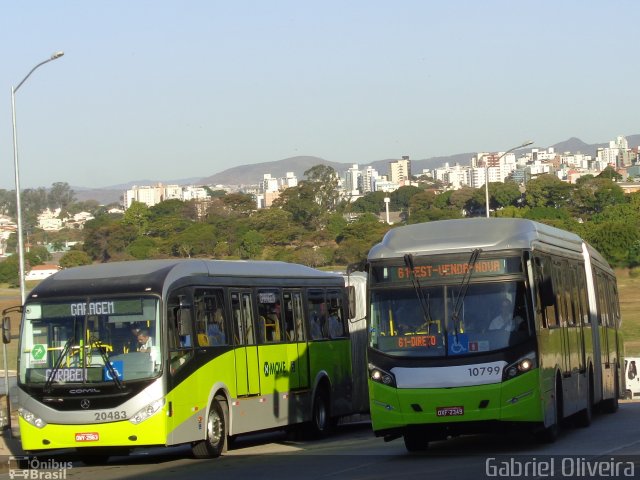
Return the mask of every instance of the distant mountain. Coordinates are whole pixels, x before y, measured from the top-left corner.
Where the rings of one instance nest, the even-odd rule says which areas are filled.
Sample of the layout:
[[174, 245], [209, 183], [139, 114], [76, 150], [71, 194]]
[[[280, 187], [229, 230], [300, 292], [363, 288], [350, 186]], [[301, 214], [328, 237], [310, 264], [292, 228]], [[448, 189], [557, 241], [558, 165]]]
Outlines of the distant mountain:
[[338, 171], [345, 169], [344, 164], [328, 161], [319, 157], [309, 156], [296, 156], [277, 161], [259, 163], [234, 167], [204, 178], [201, 178], [197, 183], [209, 185], [251, 185], [259, 183], [267, 173], [276, 178], [284, 177], [287, 172], [292, 172], [299, 178], [303, 178], [303, 173], [316, 165], [322, 164], [330, 166]]
[[[254, 185], [260, 182], [265, 174], [270, 174], [275, 178], [285, 177], [287, 172], [293, 172], [298, 179], [304, 179], [304, 172], [319, 164], [330, 166], [341, 174], [353, 165], [349, 163], [340, 163], [313, 156], [296, 156], [276, 161], [238, 166], [204, 177], [195, 177], [178, 180], [139, 180], [98, 189], [88, 189], [80, 187], [72, 187], [79, 201], [92, 199], [104, 204], [119, 202], [124, 192], [134, 185], [174, 184], [183, 185], [232, 185], [237, 186]], [[475, 152], [436, 157], [426, 159], [411, 159], [412, 172], [417, 175], [425, 169], [433, 169], [447, 163], [452, 164], [469, 165]], [[573, 137], [561, 142], [547, 146], [533, 145], [532, 148], [546, 149], [552, 146], [556, 153], [570, 152], [579, 153], [595, 156], [599, 147], [607, 147], [609, 143], [588, 144], [577, 138]], [[381, 174], [386, 174], [388, 170], [388, 163], [398, 159], [383, 159], [359, 164], [360, 168], [371, 166]], [[629, 146], [634, 147], [640, 145], [640, 134], [626, 136]]]

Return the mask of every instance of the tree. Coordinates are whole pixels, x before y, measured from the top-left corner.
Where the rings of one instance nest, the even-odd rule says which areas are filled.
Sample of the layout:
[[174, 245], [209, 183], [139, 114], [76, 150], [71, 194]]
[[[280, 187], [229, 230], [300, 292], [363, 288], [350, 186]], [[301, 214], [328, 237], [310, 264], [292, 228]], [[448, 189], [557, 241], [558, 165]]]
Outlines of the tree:
[[248, 221], [250, 228], [260, 232], [264, 235], [266, 244], [273, 245], [288, 245], [294, 242], [302, 236], [303, 229], [298, 225], [292, 222], [292, 215], [289, 211], [277, 208], [259, 209]]
[[607, 166], [607, 167], [598, 174], [596, 178], [605, 178], [614, 181], [621, 181], [622, 179], [622, 175], [621, 175], [610, 165]]
[[252, 195], [241, 193], [233, 193], [220, 198], [227, 209], [227, 210], [238, 216], [249, 216], [257, 207], [255, 200]]
[[148, 226], [151, 215], [149, 208], [144, 202], [133, 201], [124, 214], [122, 221], [123, 225], [128, 225], [134, 228], [138, 235], [146, 234], [148, 230]]
[[522, 195], [517, 184], [511, 180], [503, 183], [498, 182], [496, 183], [489, 183], [489, 192], [491, 208], [495, 210], [509, 206], [516, 206]]
[[531, 207], [540, 207], [565, 208], [570, 198], [571, 185], [564, 182], [554, 175], [548, 174], [544, 174], [527, 182], [525, 195], [526, 203]]
[[327, 211], [323, 211], [321, 206], [317, 199], [317, 186], [306, 182], [302, 182], [296, 186], [288, 188], [282, 192], [279, 198], [274, 201], [272, 208], [280, 208], [290, 213], [293, 221], [300, 224], [309, 230], [317, 230], [324, 227], [324, 218]]
[[78, 266], [86, 265], [90, 265], [92, 261], [88, 254], [82, 251], [76, 250], [71, 250], [65, 253], [60, 259], [59, 263], [60, 267], [65, 268], [70, 268]]
[[159, 252], [159, 248], [158, 241], [151, 237], [146, 236], [142, 237], [138, 237], [126, 247], [126, 252], [134, 258], [140, 260], [153, 258], [158, 256]]
[[597, 176], [584, 179], [579, 179], [572, 193], [572, 206], [577, 214], [590, 215], [601, 212], [608, 206], [624, 203], [625, 199], [624, 190], [609, 178]]
[[250, 230], [246, 232], [242, 239], [241, 246], [241, 254], [242, 258], [257, 258], [261, 253], [264, 246], [264, 236], [260, 233], [255, 230]]
[[347, 209], [348, 211], [358, 213], [372, 213], [376, 214], [385, 211], [385, 204], [384, 199], [389, 195], [385, 192], [377, 191], [375, 192], [371, 192], [355, 200]]
[[335, 209], [339, 199], [338, 188], [338, 176], [336, 172], [331, 166], [321, 165], [314, 166], [303, 173], [307, 178], [307, 183], [313, 184], [316, 195], [316, 200], [319, 204], [322, 211], [326, 211], [330, 212]]
[[183, 231], [166, 239], [169, 246], [168, 253], [172, 255], [185, 257], [197, 256], [212, 255], [217, 241], [217, 237], [215, 229], [212, 224], [202, 223], [193, 223]]
[[51, 210], [58, 208], [65, 210], [75, 201], [75, 194], [67, 182], [54, 182], [47, 196], [47, 205]]

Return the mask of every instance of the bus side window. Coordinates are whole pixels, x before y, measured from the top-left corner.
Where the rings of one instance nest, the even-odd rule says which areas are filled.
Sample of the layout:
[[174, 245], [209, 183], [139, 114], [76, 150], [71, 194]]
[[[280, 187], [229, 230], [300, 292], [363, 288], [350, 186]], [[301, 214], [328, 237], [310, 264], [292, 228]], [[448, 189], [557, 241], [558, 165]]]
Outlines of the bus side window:
[[191, 334], [192, 333], [190, 309], [186, 307], [181, 307], [177, 297], [173, 296], [168, 299], [167, 314], [167, 318], [170, 365], [171, 373], [175, 373], [189, 360], [193, 357]]
[[324, 290], [310, 289], [308, 293], [309, 323], [309, 330], [311, 339], [316, 340], [328, 338], [328, 331], [326, 323], [326, 308]]

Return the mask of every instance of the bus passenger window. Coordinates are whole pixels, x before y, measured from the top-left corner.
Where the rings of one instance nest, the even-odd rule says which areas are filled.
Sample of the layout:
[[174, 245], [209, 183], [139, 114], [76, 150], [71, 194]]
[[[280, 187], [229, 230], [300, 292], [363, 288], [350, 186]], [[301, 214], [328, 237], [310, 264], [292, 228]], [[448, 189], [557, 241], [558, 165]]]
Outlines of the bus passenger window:
[[265, 343], [271, 343], [282, 341], [281, 328], [281, 310], [280, 293], [275, 290], [262, 290], [258, 292], [258, 315], [261, 341]]

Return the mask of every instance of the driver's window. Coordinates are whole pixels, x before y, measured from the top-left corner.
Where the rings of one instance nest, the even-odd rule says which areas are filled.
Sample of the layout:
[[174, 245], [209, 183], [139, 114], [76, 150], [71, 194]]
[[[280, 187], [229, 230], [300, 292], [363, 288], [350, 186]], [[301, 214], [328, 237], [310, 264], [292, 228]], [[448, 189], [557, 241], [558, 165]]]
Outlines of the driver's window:
[[191, 300], [186, 291], [182, 289], [171, 294], [167, 303], [167, 310], [168, 342], [170, 362], [170, 369], [172, 373], [177, 372], [188, 361], [193, 357], [193, 324], [191, 310]]

